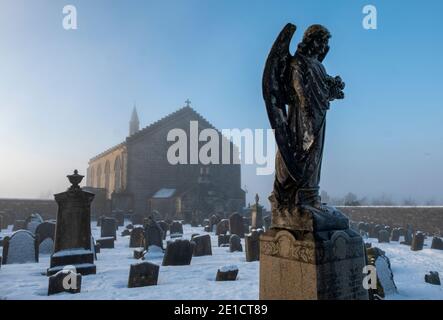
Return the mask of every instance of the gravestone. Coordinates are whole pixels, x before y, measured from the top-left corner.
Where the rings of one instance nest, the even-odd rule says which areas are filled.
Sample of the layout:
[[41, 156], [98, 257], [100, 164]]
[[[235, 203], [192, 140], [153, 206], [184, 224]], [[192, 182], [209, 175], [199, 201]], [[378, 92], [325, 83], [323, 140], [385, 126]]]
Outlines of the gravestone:
[[113, 237], [115, 240], [116, 238], [116, 232], [117, 224], [115, 219], [106, 217], [107, 218], [103, 218], [101, 224], [101, 237]]
[[216, 230], [214, 229], [221, 220], [221, 219], [217, 214], [216, 216], [215, 214], [211, 216], [209, 220], [209, 226], [210, 232], [212, 232]]
[[132, 288], [148, 286], [157, 285], [159, 272], [160, 267], [155, 264], [147, 262], [143, 262], [135, 264], [131, 264], [130, 268], [128, 284], [128, 288]]
[[439, 278], [439, 273], [435, 271], [431, 271], [430, 273], [425, 275], [425, 282], [430, 284], [437, 285], [441, 285], [440, 276]]
[[30, 231], [21, 229], [15, 232], [10, 236], [6, 236], [3, 240], [3, 264], [21, 264], [25, 263], [38, 262], [39, 254], [38, 250], [39, 248], [38, 244], [38, 240]]
[[399, 228], [396, 228], [392, 229], [391, 235], [391, 239], [389, 240], [393, 241], [398, 242], [400, 238], [400, 232]]
[[145, 246], [145, 241], [144, 232], [144, 228], [142, 227], [136, 227], [131, 231], [129, 247], [132, 248], [146, 247]]
[[26, 224], [25, 220], [15, 220], [12, 231], [25, 230], [26, 228]]
[[229, 240], [231, 235], [229, 234], [223, 234], [218, 236], [218, 246], [220, 247], [225, 244], [229, 244]]
[[52, 238], [49, 237], [40, 242], [39, 247], [39, 254], [44, 255], [53, 254], [54, 244], [54, 242]]
[[47, 239], [49, 238], [53, 240], [54, 242], [55, 238], [55, 235], [56, 223], [48, 221], [45, 221], [37, 226], [35, 233], [38, 237], [39, 243], [41, 243]]
[[162, 265], [167, 266], [189, 265], [191, 262], [193, 253], [194, 243], [188, 240], [176, 239], [178, 240], [174, 240], [168, 241], [165, 254], [164, 255]]
[[443, 241], [442, 239], [438, 237], [434, 237], [432, 241], [431, 249], [442, 250], [443, 250]]
[[229, 244], [230, 252], [234, 252], [238, 251], [242, 252], [243, 250], [241, 242], [241, 238], [236, 234], [232, 234], [230, 237]]
[[216, 281], [234, 281], [238, 278], [237, 277], [239, 271], [237, 266], [233, 265], [229, 266], [225, 266], [217, 270]]
[[147, 251], [143, 248], [136, 248], [135, 250], [134, 248], [133, 255], [134, 259], [139, 259], [143, 258], [146, 252]]
[[96, 240], [96, 243], [100, 245], [100, 249], [113, 249], [115, 244], [114, 243], [115, 240], [114, 237], [101, 237]]
[[368, 264], [376, 267], [377, 284], [376, 289], [370, 289], [370, 293], [373, 295], [377, 295], [384, 298], [388, 295], [391, 295], [397, 293], [397, 288], [394, 281], [394, 277], [389, 259], [386, 255], [384, 251], [376, 247], [366, 249]]
[[133, 225], [143, 225], [144, 221], [144, 216], [143, 216], [139, 214], [133, 214], [131, 217], [131, 221]]
[[159, 221], [158, 223], [162, 229], [163, 231], [163, 240], [167, 239], [166, 238], [167, 233], [169, 229], [169, 224], [166, 222], [162, 220], [163, 221]]
[[229, 217], [230, 233], [233, 235], [237, 235], [241, 238], [244, 238], [244, 223], [243, 218], [240, 214], [236, 213], [234, 213]]
[[222, 235], [226, 234], [229, 230], [229, 221], [228, 219], [224, 219], [217, 223], [216, 228], [216, 235]]
[[262, 215], [263, 208], [259, 203], [259, 198], [258, 194], [256, 194], [255, 199], [255, 204], [251, 206], [251, 225], [252, 229], [256, 229], [264, 227], [263, 226], [263, 213]]
[[118, 227], [119, 226], [124, 226], [124, 219], [125, 217], [123, 212], [122, 211], [118, 211], [114, 213], [114, 217], [116, 221]]
[[94, 198], [94, 194], [89, 192], [83, 191], [79, 186], [84, 176], [78, 174], [76, 169], [73, 175], [67, 176], [72, 186], [65, 192], [56, 194], [55, 197], [58, 207], [54, 246], [54, 253], [51, 257], [50, 267], [47, 272], [47, 275], [53, 275], [62, 270], [65, 266], [72, 265], [76, 268], [76, 272], [85, 275], [96, 273], [96, 267], [94, 264], [94, 255], [91, 246], [91, 204]]
[[102, 223], [102, 221], [105, 217], [106, 216], [102, 215], [98, 217], [96, 226], [99, 227], [101, 227]]
[[205, 234], [207, 235], [197, 235], [192, 237], [192, 241], [195, 243], [193, 251], [193, 255], [196, 256], [201, 256], [212, 255], [211, 240], [211, 238], [209, 234]]
[[25, 221], [26, 229], [34, 234], [35, 234], [36, 228], [37, 228], [39, 224], [43, 223], [43, 220], [39, 213], [32, 213]]
[[157, 246], [163, 249], [163, 231], [159, 224], [154, 220], [151, 218], [149, 218], [146, 225], [145, 226], [144, 236], [145, 240], [145, 248], [148, 248], [153, 245]]
[[389, 243], [390, 241], [389, 237], [390, 235], [388, 231], [384, 229], [383, 229], [379, 231], [378, 236], [378, 242], [381, 243]]
[[183, 234], [183, 227], [182, 223], [178, 221], [174, 221], [170, 226], [169, 231], [170, 229], [170, 235], [175, 234]]
[[[82, 277], [80, 273], [77, 273], [72, 270], [67, 269], [63, 269], [48, 278], [49, 279], [48, 292], [48, 296], [51, 295], [60, 293], [65, 292], [73, 294], [81, 292], [81, 283]], [[67, 288], [64, 287], [67, 285]], [[69, 277], [69, 279], [65, 278]]]
[[409, 224], [404, 232], [404, 241], [401, 242], [401, 244], [407, 245], [411, 245], [413, 240], [414, 232], [411, 226]]
[[259, 238], [259, 233], [255, 230], [250, 233], [250, 234], [246, 235], [245, 240], [245, 245], [246, 261], [249, 262], [255, 261], [259, 261], [260, 254], [260, 250], [259, 245], [260, 247]]
[[424, 243], [425, 237], [423, 233], [422, 232], [418, 232], [414, 234], [411, 245], [411, 250], [414, 251], [418, 251], [423, 250]]

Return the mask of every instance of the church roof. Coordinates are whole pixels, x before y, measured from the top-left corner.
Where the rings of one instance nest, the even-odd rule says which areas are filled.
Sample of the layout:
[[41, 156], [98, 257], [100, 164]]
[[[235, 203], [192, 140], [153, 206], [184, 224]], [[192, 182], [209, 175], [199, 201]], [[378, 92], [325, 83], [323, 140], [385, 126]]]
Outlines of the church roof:
[[[216, 129], [211, 123], [191, 107], [188, 105], [156, 121], [151, 124], [140, 130], [134, 134], [126, 138], [126, 141], [123, 142], [106, 150], [105, 151], [90, 159], [90, 162], [94, 161], [112, 152], [121, 147], [126, 146], [127, 143], [135, 140], [146, 134], [149, 134], [166, 126], [173, 121], [177, 120], [176, 119], [192, 115], [196, 117], [200, 121], [206, 124], [210, 128]], [[134, 108], [135, 113], [136, 115], [136, 111]], [[134, 117], [134, 111], [133, 114]]]

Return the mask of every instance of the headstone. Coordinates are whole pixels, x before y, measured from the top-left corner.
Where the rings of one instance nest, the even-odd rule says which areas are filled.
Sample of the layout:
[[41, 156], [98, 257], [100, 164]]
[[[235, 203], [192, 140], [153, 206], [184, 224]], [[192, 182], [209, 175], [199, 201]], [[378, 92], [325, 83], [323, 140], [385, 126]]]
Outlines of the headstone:
[[114, 247], [114, 241], [115, 241], [114, 237], [101, 237], [103, 238], [99, 238], [95, 241], [100, 245], [100, 249], [113, 249]]
[[146, 247], [145, 246], [145, 241], [144, 232], [144, 228], [142, 227], [136, 227], [131, 231], [129, 247], [132, 248]]
[[216, 281], [234, 281], [238, 278], [237, 277], [239, 271], [237, 266], [234, 265], [230, 266], [225, 266], [217, 270]]
[[155, 219], [149, 218], [145, 227], [144, 235], [145, 239], [145, 247], [148, 248], [153, 245], [157, 246], [163, 249], [163, 231], [159, 224], [154, 220]]
[[163, 231], [163, 240], [167, 239], [166, 238], [167, 233], [169, 229], [169, 224], [164, 221], [159, 221], [158, 223], [162, 229]]
[[238, 251], [242, 252], [243, 250], [241, 242], [241, 238], [236, 234], [231, 234], [229, 242], [230, 252], [234, 252]]
[[218, 236], [218, 246], [221, 247], [222, 245], [227, 244], [229, 245], [229, 240], [231, 235], [227, 234], [223, 234]]
[[384, 251], [376, 247], [366, 249], [368, 263], [376, 268], [377, 282], [377, 289], [370, 289], [370, 293], [373, 295], [377, 295], [384, 298], [388, 295], [396, 294], [397, 290], [394, 280], [394, 276], [392, 271], [390, 262]]
[[170, 234], [183, 234], [183, 227], [182, 223], [178, 221], [174, 221], [170, 226]]
[[245, 240], [245, 245], [246, 261], [249, 262], [255, 261], [259, 261], [260, 254], [260, 250], [259, 245], [260, 245], [259, 240], [259, 233], [255, 230], [250, 233], [250, 234], [246, 235]]
[[442, 250], [443, 250], [443, 241], [442, 239], [438, 237], [434, 237], [432, 241], [431, 249]]
[[39, 213], [32, 213], [25, 221], [26, 229], [34, 234], [35, 234], [36, 228], [37, 228], [39, 224], [43, 223], [43, 220]]
[[430, 284], [437, 285], [441, 285], [440, 276], [439, 278], [439, 273], [435, 271], [431, 271], [430, 273], [425, 275], [425, 282]]
[[55, 233], [56, 225], [54, 222], [46, 221], [37, 226], [35, 233], [38, 237], [39, 243], [41, 243], [47, 239], [50, 238], [53, 242], [55, 239]]
[[166, 251], [164, 255], [162, 265], [166, 266], [173, 265], [171, 266], [185, 265], [189, 265], [191, 262], [193, 253], [194, 243], [188, 240], [176, 239], [178, 240], [168, 241]]
[[94, 264], [94, 255], [91, 246], [91, 204], [94, 198], [94, 194], [82, 190], [79, 185], [84, 176], [78, 174], [76, 169], [73, 175], [67, 176], [72, 186], [65, 192], [54, 195], [58, 206], [57, 219], [54, 246], [54, 253], [51, 257], [50, 267], [47, 272], [49, 276], [55, 274], [66, 266], [72, 265], [76, 268], [76, 272], [85, 275], [96, 273], [96, 267]]
[[143, 225], [144, 221], [144, 216], [143, 216], [139, 214], [133, 214], [131, 218], [131, 221], [133, 225]]
[[159, 266], [155, 264], [147, 262], [143, 262], [135, 264], [131, 264], [130, 268], [128, 284], [128, 288], [132, 288], [148, 286], [157, 285], [159, 272]]
[[236, 213], [233, 213], [229, 218], [230, 232], [233, 236], [235, 234], [242, 238], [244, 237], [244, 223], [243, 218], [240, 214]]
[[51, 295], [60, 293], [65, 292], [73, 294], [81, 292], [81, 282], [82, 278], [81, 274], [68, 269], [64, 269], [49, 277], [48, 296]]
[[256, 229], [264, 227], [263, 226], [263, 213], [262, 215], [263, 208], [259, 203], [259, 198], [258, 194], [256, 194], [255, 199], [255, 204], [251, 206], [251, 225], [252, 229]]
[[116, 213], [115, 211], [114, 217], [117, 223], [117, 226], [124, 226], [124, 219], [125, 217], [123, 212], [119, 211], [117, 211]]
[[384, 229], [383, 229], [379, 231], [378, 238], [378, 242], [381, 243], [389, 243], [390, 241], [389, 237], [390, 235], [388, 231]]
[[229, 230], [229, 220], [227, 219], [222, 219], [216, 226], [216, 235], [222, 235], [226, 234]]
[[115, 240], [116, 238], [116, 228], [117, 224], [115, 219], [113, 218], [104, 218], [102, 219], [101, 228], [101, 237], [114, 237]]
[[52, 238], [49, 237], [47, 238], [39, 244], [39, 254], [44, 255], [53, 254], [54, 244], [54, 242]]
[[134, 259], [140, 259], [144, 257], [145, 252], [146, 252], [144, 248], [136, 248], [135, 250], [134, 248], [133, 255]]
[[209, 234], [205, 234], [207, 235], [201, 235], [193, 236], [191, 240], [195, 243], [193, 251], [193, 255], [196, 256], [201, 256], [212, 255], [211, 240], [211, 238]]
[[393, 241], [398, 242], [400, 238], [400, 232], [399, 228], [396, 228], [392, 229], [391, 235], [391, 239], [389, 240]]
[[106, 216], [102, 215], [98, 217], [96, 226], [99, 227], [101, 227], [102, 223], [102, 221], [105, 217]]
[[411, 245], [413, 240], [414, 233], [412, 228], [409, 224], [407, 227], [407, 228], [404, 233], [404, 241], [401, 242], [401, 244], [407, 245]]
[[411, 250], [414, 251], [419, 251], [423, 249], [425, 237], [423, 233], [419, 232], [418, 232], [414, 234], [411, 245]]
[[26, 229], [26, 225], [25, 220], [15, 220], [12, 231], [24, 230]]
[[217, 215], [212, 215], [209, 220], [209, 228], [211, 233], [212, 231], [213, 233], [214, 229], [221, 220], [221, 218]]
[[30, 231], [26, 230], [18, 230], [10, 236], [6, 236], [3, 240], [3, 264], [20, 264], [25, 263], [38, 262], [39, 253], [38, 240]]

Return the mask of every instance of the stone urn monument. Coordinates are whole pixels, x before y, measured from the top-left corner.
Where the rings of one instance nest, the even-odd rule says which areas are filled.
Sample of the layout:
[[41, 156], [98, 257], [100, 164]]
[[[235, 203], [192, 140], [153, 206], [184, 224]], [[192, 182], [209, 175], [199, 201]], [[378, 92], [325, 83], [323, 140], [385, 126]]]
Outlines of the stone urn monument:
[[296, 29], [295, 25], [288, 24], [279, 35], [272, 48], [267, 61], [263, 78], [263, 94], [271, 126], [275, 131], [275, 136], [278, 147], [274, 188], [270, 197], [272, 216], [270, 230], [260, 236], [260, 299], [317, 300], [340, 299], [368, 299], [368, 292], [363, 286], [365, 259], [364, 243], [360, 235], [349, 228], [349, 219], [335, 208], [322, 203], [319, 194], [320, 175], [325, 138], [326, 114], [333, 100], [344, 98], [343, 90], [345, 86], [340, 77], [332, 77], [327, 74], [322, 62], [329, 50], [330, 31], [320, 25], [313, 25], [307, 29], [293, 57], [289, 51], [291, 39]]
[[67, 266], [75, 266], [76, 272], [83, 275], [96, 274], [96, 267], [94, 264], [94, 257], [93, 248], [91, 248], [91, 230], [90, 211], [91, 203], [94, 198], [94, 194], [82, 190], [79, 185], [84, 177], [75, 170], [73, 174], [67, 176], [72, 186], [65, 192], [54, 195], [58, 206], [54, 246], [54, 252], [51, 257], [50, 267], [47, 271], [47, 275], [53, 275]]

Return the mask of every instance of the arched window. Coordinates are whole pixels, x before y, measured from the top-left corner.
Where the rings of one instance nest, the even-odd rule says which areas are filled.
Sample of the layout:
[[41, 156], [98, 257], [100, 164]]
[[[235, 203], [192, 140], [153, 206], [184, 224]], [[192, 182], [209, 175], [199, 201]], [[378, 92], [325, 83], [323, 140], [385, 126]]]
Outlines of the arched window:
[[121, 181], [122, 181], [121, 177], [122, 171], [121, 161], [119, 156], [115, 159], [114, 166], [114, 178], [115, 186], [114, 191], [116, 192], [120, 192], [122, 188]]
[[105, 178], [105, 185], [104, 187], [107, 191], [109, 194], [110, 188], [110, 162], [106, 160], [104, 172]]
[[97, 182], [96, 180], [96, 186], [97, 188], [101, 188], [102, 186], [101, 182], [102, 180], [102, 169], [100, 163], [97, 168], [96, 178]]

